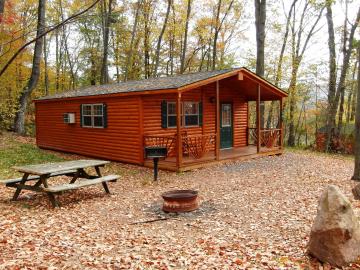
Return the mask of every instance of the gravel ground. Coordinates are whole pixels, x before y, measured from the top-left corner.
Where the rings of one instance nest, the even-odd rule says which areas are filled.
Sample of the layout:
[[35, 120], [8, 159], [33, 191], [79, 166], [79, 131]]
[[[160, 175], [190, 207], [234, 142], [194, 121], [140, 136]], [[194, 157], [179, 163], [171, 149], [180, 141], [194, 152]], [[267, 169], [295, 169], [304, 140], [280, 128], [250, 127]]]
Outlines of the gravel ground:
[[[59, 197], [63, 208], [52, 209], [46, 197], [25, 191], [17, 202], [10, 201], [14, 189], [0, 187], [0, 269], [209, 269], [330, 269], [329, 265], [323, 265], [305, 254], [311, 226], [316, 214], [317, 203], [323, 189], [329, 184], [336, 184], [349, 197], [358, 214], [360, 203], [352, 199], [351, 188], [355, 185], [351, 180], [353, 160], [305, 152], [290, 152], [281, 156], [269, 157], [243, 162], [236, 162], [179, 174], [160, 171], [160, 182], [152, 182], [151, 170], [130, 165], [112, 164], [105, 169], [107, 173], [119, 173], [123, 176], [117, 183], [110, 183], [111, 196], [105, 195], [101, 185], [66, 193]], [[175, 215], [165, 214], [160, 210], [162, 202], [160, 193], [177, 188], [199, 190], [201, 205], [200, 209], [190, 213]], [[137, 223], [165, 217], [169, 219], [148, 223]], [[359, 269], [359, 264], [354, 264], [348, 268]], [[55, 182], [66, 181], [59, 177]]]

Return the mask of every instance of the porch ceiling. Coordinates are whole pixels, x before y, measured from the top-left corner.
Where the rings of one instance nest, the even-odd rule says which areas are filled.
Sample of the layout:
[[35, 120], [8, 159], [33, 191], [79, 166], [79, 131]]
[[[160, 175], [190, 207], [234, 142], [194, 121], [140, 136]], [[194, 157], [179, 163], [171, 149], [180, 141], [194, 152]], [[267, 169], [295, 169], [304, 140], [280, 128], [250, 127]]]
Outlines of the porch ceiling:
[[220, 81], [220, 93], [222, 85], [230, 88], [238, 90], [240, 93], [246, 97], [248, 101], [257, 101], [257, 88], [260, 84], [260, 100], [263, 101], [279, 100], [287, 95], [284, 91], [279, 91], [276, 87], [271, 85], [267, 82], [262, 82], [261, 78], [242, 73], [244, 74], [240, 80], [238, 75], [227, 78]]

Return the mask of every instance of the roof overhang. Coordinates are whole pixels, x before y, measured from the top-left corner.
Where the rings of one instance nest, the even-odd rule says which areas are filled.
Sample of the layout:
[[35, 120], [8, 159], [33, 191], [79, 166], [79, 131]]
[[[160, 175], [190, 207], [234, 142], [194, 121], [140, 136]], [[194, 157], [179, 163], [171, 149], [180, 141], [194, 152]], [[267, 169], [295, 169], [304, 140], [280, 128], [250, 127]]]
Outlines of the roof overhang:
[[243, 82], [249, 86], [250, 90], [247, 94], [249, 100], [256, 100], [257, 92], [257, 86], [260, 86], [261, 95], [267, 100], [274, 100], [287, 97], [289, 95], [281, 89], [260, 76], [257, 75], [249, 70], [245, 68], [239, 68], [220, 75], [215, 76], [211, 78], [193, 83], [182, 87], [178, 88], [179, 91], [183, 92], [209, 84], [214, 82], [224, 80], [233, 77], [237, 80]]

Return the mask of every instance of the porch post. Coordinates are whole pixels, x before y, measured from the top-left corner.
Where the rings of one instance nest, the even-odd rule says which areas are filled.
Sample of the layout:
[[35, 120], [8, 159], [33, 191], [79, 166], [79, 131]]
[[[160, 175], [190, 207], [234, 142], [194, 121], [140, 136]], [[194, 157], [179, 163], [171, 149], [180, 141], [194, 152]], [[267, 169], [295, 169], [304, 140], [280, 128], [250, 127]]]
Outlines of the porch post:
[[220, 109], [219, 90], [219, 81], [216, 81], [216, 127], [216, 143], [215, 148], [216, 160], [219, 160], [220, 158]]
[[279, 121], [280, 135], [280, 146], [281, 150], [283, 148], [284, 132], [283, 117], [283, 113], [284, 107], [283, 98], [281, 98], [280, 101], [280, 113], [279, 117], [280, 117]]
[[260, 128], [261, 130], [261, 125], [260, 120], [261, 122], [260, 111], [260, 103], [261, 97], [260, 84], [258, 84], [257, 89], [257, 93], [256, 110], [256, 116], [257, 130], [256, 128], [257, 136], [257, 153], [260, 153], [261, 141], [261, 135]]
[[177, 169], [181, 169], [180, 168], [182, 164], [182, 159], [183, 155], [182, 150], [182, 145], [181, 126], [181, 94], [179, 91], [176, 102], [177, 119], [176, 124], [177, 122], [177, 136], [176, 140], [177, 144], [177, 150], [176, 161]]

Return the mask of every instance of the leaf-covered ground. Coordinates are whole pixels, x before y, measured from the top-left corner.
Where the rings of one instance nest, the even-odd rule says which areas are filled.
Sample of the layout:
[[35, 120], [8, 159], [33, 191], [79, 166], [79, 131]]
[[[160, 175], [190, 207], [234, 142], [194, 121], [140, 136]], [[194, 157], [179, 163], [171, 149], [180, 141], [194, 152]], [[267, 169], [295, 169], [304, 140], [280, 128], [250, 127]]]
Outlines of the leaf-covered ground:
[[[0, 185], [0, 269], [209, 269], [330, 269], [329, 265], [324, 265], [305, 255], [311, 225], [316, 214], [317, 201], [324, 188], [329, 184], [336, 184], [351, 200], [356, 210], [360, 204], [352, 199], [351, 189], [354, 184], [350, 179], [353, 167], [350, 159], [327, 156], [306, 152], [290, 152], [280, 156], [270, 157], [244, 162], [236, 162], [180, 174], [160, 171], [160, 182], [153, 183], [151, 170], [129, 165], [113, 164], [105, 168], [106, 172], [121, 173], [121, 179], [115, 183], [110, 183], [111, 195], [106, 195], [101, 185], [63, 194], [59, 199], [64, 207], [52, 210], [46, 196], [24, 191], [18, 202], [10, 201], [13, 190]], [[191, 213], [176, 215], [165, 214], [160, 210], [162, 201], [160, 196], [162, 192], [178, 188], [191, 188], [199, 191], [201, 203], [200, 209]], [[137, 223], [165, 217], [170, 219], [147, 223]], [[360, 264], [353, 264], [349, 268], [358, 269]], [[63, 177], [52, 182], [67, 181]]]

